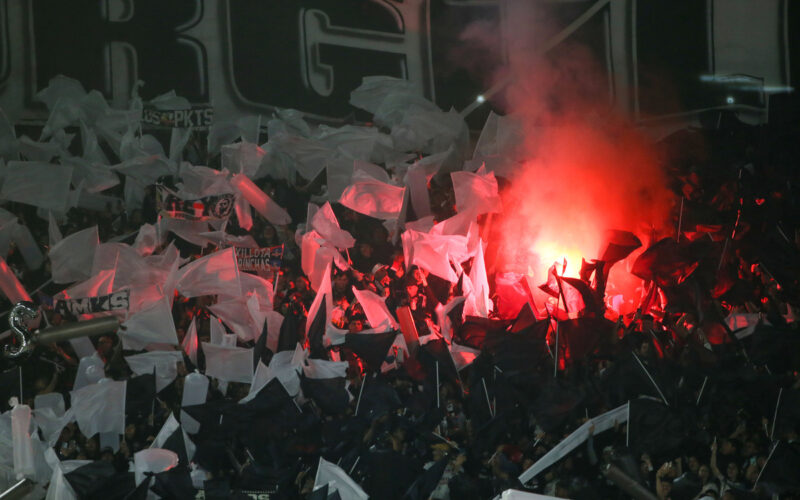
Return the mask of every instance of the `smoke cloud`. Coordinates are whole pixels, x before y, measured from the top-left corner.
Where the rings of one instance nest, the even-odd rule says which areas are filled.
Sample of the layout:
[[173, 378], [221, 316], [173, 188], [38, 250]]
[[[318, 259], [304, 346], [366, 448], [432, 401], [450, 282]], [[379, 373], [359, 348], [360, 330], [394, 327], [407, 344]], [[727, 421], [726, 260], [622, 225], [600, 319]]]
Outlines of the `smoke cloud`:
[[[556, 261], [568, 260], [567, 275], [577, 276], [582, 258], [589, 260], [599, 258], [607, 229], [629, 230], [638, 235], [645, 245], [656, 234], [670, 230], [669, 216], [673, 201], [661, 161], [653, 143], [616, 110], [610, 91], [609, 78], [603, 63], [583, 44], [566, 41], [547, 54], [540, 53], [547, 40], [557, 29], [544, 14], [529, 6], [547, 5], [539, 2], [508, 2], [511, 6], [505, 16], [504, 33], [508, 62], [503, 71], [495, 74], [495, 82], [505, 78], [510, 81], [502, 97], [507, 114], [520, 126], [522, 141], [511, 154], [520, 162], [520, 167], [514, 170], [503, 193], [505, 212], [494, 220], [492, 244], [496, 245], [495, 270], [533, 273], [537, 282], [545, 282], [547, 269]], [[638, 301], [636, 287], [641, 281], [628, 276], [623, 262], [611, 274], [609, 294], [624, 292], [629, 302]], [[475, 40], [475, 28], [468, 31]]]

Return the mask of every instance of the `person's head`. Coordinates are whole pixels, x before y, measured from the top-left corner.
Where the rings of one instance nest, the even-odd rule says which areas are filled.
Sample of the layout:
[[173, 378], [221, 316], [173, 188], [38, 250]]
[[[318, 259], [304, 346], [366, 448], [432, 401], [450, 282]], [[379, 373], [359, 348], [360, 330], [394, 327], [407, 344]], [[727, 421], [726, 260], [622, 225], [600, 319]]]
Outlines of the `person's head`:
[[651, 353], [651, 345], [649, 341], [645, 340], [645, 341], [641, 342], [637, 350], [639, 355], [642, 357], [649, 357]]
[[739, 476], [739, 466], [734, 462], [732, 461], [727, 464], [725, 476], [726, 475], [727, 479], [734, 482], [738, 480]]
[[137, 429], [136, 425], [133, 423], [128, 423], [125, 428], [125, 439], [130, 440], [134, 439], [136, 435]]
[[350, 319], [348, 323], [348, 329], [349, 333], [358, 333], [364, 329], [364, 325], [363, 320], [359, 317], [355, 317]]
[[100, 460], [107, 462], [113, 462], [114, 460], [114, 454], [113, 450], [109, 447], [105, 447], [101, 452], [100, 456]]
[[689, 456], [687, 461], [687, 465], [690, 472], [697, 474], [700, 466], [700, 462], [696, 456]]
[[649, 459], [649, 457], [645, 453], [640, 459], [640, 472], [642, 476], [649, 476], [652, 471], [652, 464]]
[[709, 466], [705, 464], [701, 464], [698, 469], [698, 475], [701, 480], [704, 484], [708, 482], [710, 478], [710, 470]]
[[744, 444], [742, 450], [742, 456], [747, 457], [751, 457], [756, 455], [758, 450], [756, 443], [752, 440], [747, 440]]
[[62, 430], [60, 436], [61, 441], [69, 441], [73, 439], [75, 431], [74, 423], [70, 423], [65, 426]]
[[372, 257], [374, 249], [371, 243], [366, 241], [360, 241], [358, 246], [359, 252], [363, 257], [368, 258]]
[[665, 481], [662, 481], [662, 486], [664, 493], [664, 498], [669, 498], [670, 493], [671, 493], [673, 483], [669, 480]]
[[345, 272], [340, 272], [334, 276], [333, 281], [333, 287], [334, 291], [341, 293], [346, 291], [348, 289], [350, 282], [349, 275]]
[[719, 451], [723, 455], [731, 455], [736, 453], [736, 445], [733, 440], [725, 438], [726, 439], [722, 439]]
[[93, 437], [86, 440], [85, 449], [87, 456], [94, 456], [99, 450], [99, 445], [96, 438]]

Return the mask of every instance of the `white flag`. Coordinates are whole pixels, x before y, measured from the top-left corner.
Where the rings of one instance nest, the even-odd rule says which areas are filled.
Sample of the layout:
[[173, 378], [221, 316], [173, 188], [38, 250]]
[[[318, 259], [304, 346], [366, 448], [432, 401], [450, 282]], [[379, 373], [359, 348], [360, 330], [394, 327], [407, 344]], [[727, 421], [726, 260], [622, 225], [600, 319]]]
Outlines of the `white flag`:
[[253, 349], [219, 346], [203, 342], [202, 346], [206, 361], [206, 369], [205, 374], [210, 377], [214, 377], [225, 382], [238, 382], [250, 384], [253, 379]]
[[281, 207], [276, 203], [254, 183], [246, 176], [242, 174], [237, 174], [231, 179], [231, 183], [241, 194], [254, 209], [271, 223], [277, 225], [286, 225], [291, 222], [291, 218], [286, 210]]
[[143, 349], [150, 344], [166, 344], [175, 345], [179, 344], [170, 305], [165, 297], [150, 306], [132, 315], [123, 324], [119, 334], [123, 341], [123, 347], [136, 350]]
[[180, 269], [176, 287], [183, 297], [194, 297], [204, 295], [215, 295], [219, 294], [233, 296], [241, 295], [241, 286], [236, 258], [235, 249], [231, 247], [214, 253], [190, 263]]
[[357, 483], [353, 479], [349, 477], [345, 471], [336, 465], [320, 457], [319, 463], [314, 484], [315, 488], [326, 485], [332, 485], [332, 491], [330, 488], [328, 493], [338, 492], [341, 500], [367, 500], [369, 497]]
[[58, 283], [68, 283], [85, 280], [91, 277], [95, 251], [99, 244], [98, 229], [96, 225], [67, 236], [50, 249], [49, 256], [51, 263], [53, 282]]
[[71, 403], [78, 426], [84, 436], [91, 437], [100, 432], [115, 432], [119, 434], [124, 434], [125, 428], [125, 409], [126, 381], [115, 381], [108, 379], [103, 379], [99, 382], [71, 392]]
[[168, 386], [177, 376], [177, 363], [183, 361], [183, 359], [181, 351], [152, 351], [148, 352], [124, 357], [125, 361], [136, 375], [152, 374], [155, 370], [156, 384], [156, 391], [159, 392]]

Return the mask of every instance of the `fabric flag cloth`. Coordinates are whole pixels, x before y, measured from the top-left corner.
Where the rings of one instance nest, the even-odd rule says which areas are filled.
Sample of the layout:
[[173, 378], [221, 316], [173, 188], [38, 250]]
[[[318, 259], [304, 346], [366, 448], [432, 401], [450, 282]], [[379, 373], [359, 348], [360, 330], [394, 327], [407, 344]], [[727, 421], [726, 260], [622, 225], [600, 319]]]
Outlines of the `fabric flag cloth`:
[[91, 277], [95, 251], [99, 244], [98, 230], [97, 225], [69, 235], [51, 248], [49, 255], [51, 263], [53, 282], [60, 284], [86, 280]]
[[701, 258], [708, 248], [703, 240], [686, 244], [676, 242], [673, 238], [667, 237], [653, 244], [637, 257], [630, 272], [643, 280], [652, 280], [659, 286], [663, 288], [678, 285], [687, 279], [695, 270], [698, 266]]
[[104, 379], [99, 382], [71, 392], [71, 402], [77, 424], [84, 435], [90, 437], [100, 432], [115, 432], [119, 434], [124, 434], [125, 428], [126, 390], [128, 381], [113, 381], [109, 379]]
[[30, 269], [38, 269], [44, 261], [44, 256], [41, 251], [29, 228], [17, 223], [13, 230], [12, 238], [16, 245], [19, 252], [22, 256], [26, 266]]
[[778, 495], [787, 491], [800, 488], [800, 477], [797, 473], [800, 468], [800, 445], [783, 441], [777, 441], [772, 449], [762, 470], [756, 482], [759, 487], [764, 486], [768, 492]]
[[763, 320], [762, 315], [758, 313], [732, 313], [726, 317], [725, 321], [732, 333], [736, 335], [737, 338], [741, 339], [749, 336], [756, 332], [757, 328], [763, 323], [769, 325], [769, 322]]
[[301, 264], [303, 271], [310, 280], [312, 289], [318, 290], [322, 281], [325, 269], [331, 262], [335, 262], [338, 268], [344, 270], [349, 267], [348, 263], [342, 258], [338, 250], [334, 247], [330, 245], [315, 231], [310, 231], [302, 236], [301, 243]]
[[273, 224], [281, 226], [291, 223], [291, 218], [286, 210], [281, 207], [275, 202], [246, 176], [242, 174], [237, 174], [231, 179], [231, 183], [257, 212]]
[[225, 347], [203, 342], [202, 347], [206, 361], [206, 375], [227, 382], [238, 382], [250, 384], [253, 379], [252, 362], [253, 352], [252, 348]]
[[249, 231], [253, 226], [253, 222], [251, 206], [244, 197], [236, 197], [234, 208], [239, 225], [243, 230]]
[[36, 395], [34, 399], [34, 408], [37, 410], [48, 408], [52, 409], [55, 415], [62, 416], [65, 412], [65, 404], [63, 394], [56, 392], [51, 393]]
[[[493, 305], [492, 301], [489, 297], [490, 293], [489, 285], [485, 265], [483, 249], [482, 243], [479, 241], [477, 252], [472, 264], [468, 282], [471, 286], [469, 293], [465, 293], [467, 297], [464, 307], [463, 315], [475, 316], [488, 318], [489, 314], [493, 309]], [[467, 279], [463, 281], [467, 284]]]
[[317, 289], [317, 293], [308, 311], [305, 332], [307, 337], [312, 325], [322, 307], [324, 307], [325, 321], [326, 326], [329, 322], [333, 308], [331, 275], [332, 263], [330, 261], [321, 276], [321, 281]]
[[624, 259], [634, 251], [639, 248], [642, 244], [639, 238], [634, 234], [628, 231], [618, 230], [610, 230], [606, 232], [604, 249], [600, 256], [599, 260], [610, 264]]
[[467, 254], [467, 238], [459, 235], [442, 235], [423, 233], [408, 229], [401, 236], [405, 261], [407, 267], [415, 265], [435, 275], [452, 283], [458, 283], [458, 277], [451, 264], [451, 260], [462, 261]]
[[609, 411], [586, 421], [582, 425], [549, 451], [530, 467], [519, 476], [519, 481], [524, 484], [534, 478], [541, 472], [567, 455], [573, 450], [589, 438], [589, 428], [594, 425], [594, 435], [612, 428], [616, 425], [625, 423], [628, 419], [629, 406], [626, 402], [626, 404]]
[[156, 391], [159, 392], [165, 388], [177, 378], [177, 363], [183, 361], [183, 356], [181, 351], [154, 351], [145, 353], [123, 357], [135, 375], [141, 375], [155, 371], [156, 381]]
[[179, 344], [170, 305], [167, 298], [163, 298], [146, 309], [130, 316], [128, 320], [123, 323], [119, 335], [123, 341], [123, 346], [127, 349], [141, 350], [150, 344], [166, 344], [175, 345]]
[[386, 333], [362, 333], [346, 334], [344, 345], [355, 353], [363, 362], [365, 371], [380, 371], [382, 365], [398, 332], [388, 332]]
[[683, 442], [687, 437], [688, 430], [692, 428], [688, 422], [684, 422], [676, 411], [660, 402], [645, 398], [630, 400], [630, 413], [628, 421], [628, 438], [629, 446], [638, 453], [646, 452], [655, 455], [667, 454], [682, 447]]
[[367, 500], [369, 497], [357, 483], [353, 479], [349, 477], [345, 471], [336, 465], [320, 457], [319, 463], [314, 482], [314, 489], [328, 484], [329, 489], [329, 493], [337, 492], [342, 500]]
[[362, 307], [369, 323], [372, 328], [379, 331], [395, 330], [399, 330], [400, 326], [389, 311], [384, 298], [368, 290], [359, 290], [353, 285], [352, 290], [355, 298]]
[[455, 363], [451, 355], [446, 342], [440, 338], [435, 338], [421, 344], [418, 354], [419, 360], [425, 368], [429, 378], [434, 379], [437, 369], [441, 380], [448, 379], [457, 385], [460, 385], [460, 381]]
[[[182, 396], [181, 407], [205, 404], [208, 393], [209, 380], [206, 376], [196, 371], [187, 374], [184, 380], [184, 386]], [[187, 433], [194, 434], [199, 431], [200, 425], [197, 421], [181, 410], [180, 418], [182, 426]]]
[[[428, 190], [428, 183], [429, 179], [426, 166], [417, 162], [407, 170], [404, 181], [409, 191], [411, 205], [418, 219], [430, 216], [432, 215], [430, 204], [430, 198]], [[437, 165], [435, 170], [439, 170]]]
[[456, 208], [459, 213], [468, 212], [475, 215], [487, 213], [497, 213], [502, 212], [502, 203], [498, 191], [498, 184], [493, 172], [486, 173], [483, 166], [475, 173], [463, 171], [451, 172], [451, 177], [455, 194]]
[[449, 347], [452, 358], [457, 370], [460, 371], [471, 364], [477, 357], [481, 351], [460, 345], [456, 343], [452, 343]]
[[217, 346], [222, 345], [226, 332], [225, 328], [219, 319], [213, 316], [209, 316], [209, 327], [210, 343]]
[[192, 320], [182, 342], [181, 346], [183, 350], [192, 363], [197, 367], [197, 352], [199, 345], [196, 323], [196, 318], [192, 318]]
[[20, 281], [9, 267], [6, 261], [0, 256], [0, 289], [12, 304], [23, 301], [32, 302], [31, 298]]
[[504, 491], [499, 498], [501, 500], [551, 500], [559, 497], [555, 497], [549, 496], [509, 489]]
[[290, 396], [294, 397], [300, 392], [300, 378], [299, 374], [307, 357], [307, 353], [298, 342], [293, 350], [280, 351], [274, 355], [268, 367], [266, 382], [276, 377], [284, 387]]
[[425, 500], [430, 498], [432, 493], [436, 488], [445, 470], [448, 463], [448, 459], [444, 458], [434, 463], [423, 472], [414, 482], [405, 493], [404, 498], [411, 500]]
[[241, 286], [236, 258], [235, 249], [231, 247], [211, 254], [186, 265], [180, 269], [176, 287], [183, 296], [188, 298], [206, 295], [226, 295], [235, 297], [241, 295]]
[[79, 364], [73, 386], [73, 391], [98, 382], [105, 376], [104, 368], [105, 364], [97, 352], [93, 352], [90, 356], [81, 358]]
[[385, 183], [365, 175], [359, 177], [354, 175], [353, 182], [344, 190], [338, 202], [356, 212], [372, 217], [385, 220], [398, 218], [402, 210], [405, 196], [405, 188]]
[[23, 404], [19, 404], [15, 397], [11, 403], [13, 407], [11, 411], [11, 421], [13, 452], [13, 468], [17, 479], [21, 479], [25, 477], [34, 477], [36, 470], [34, 452], [30, 431], [31, 417], [31, 410], [29, 406]]
[[340, 228], [338, 221], [329, 203], [327, 202], [319, 208], [310, 219], [310, 228], [316, 231], [324, 239], [332, 245], [340, 249], [351, 248], [355, 245], [355, 240], [349, 232]]
[[[220, 300], [215, 304], [209, 307], [212, 313], [220, 318], [235, 334], [233, 337], [235, 343], [236, 336], [245, 342], [256, 338], [261, 331], [265, 320], [265, 315], [261, 313], [258, 303], [258, 297], [252, 294], [249, 298], [246, 296], [238, 297], [226, 300]], [[212, 318], [212, 324], [216, 321]], [[221, 338], [226, 339], [225, 334]], [[217, 343], [212, 340], [212, 343]]]
[[49, 247], [52, 248], [59, 242], [63, 239], [63, 235], [62, 235], [52, 211], [48, 211], [48, 235]]
[[179, 460], [177, 454], [168, 450], [157, 448], [148, 448], [135, 453], [134, 460], [135, 484], [139, 485], [146, 479], [146, 473], [157, 473], [165, 471], [177, 466]]
[[69, 207], [69, 192], [73, 171], [71, 167], [36, 161], [9, 161], [5, 169], [5, 177], [0, 194], [0, 199], [13, 201], [34, 206], [59, 213], [65, 213]]
[[50, 446], [54, 446], [59, 438], [62, 430], [70, 421], [74, 420], [74, 411], [71, 409], [67, 411], [58, 412], [55, 408], [49, 407], [33, 409], [34, 420], [41, 431], [44, 438], [44, 442]]
[[45, 451], [45, 459], [52, 469], [52, 473], [47, 490], [46, 500], [77, 500], [78, 498], [75, 492], [66, 477], [67, 474], [85, 465], [91, 464], [93, 461], [83, 460], [70, 460], [60, 461], [52, 448]]
[[304, 375], [301, 379], [301, 386], [304, 396], [314, 401], [324, 413], [334, 415], [343, 413], [347, 411], [350, 398], [346, 388], [346, 374], [348, 363], [309, 359], [302, 367]]
[[149, 448], [163, 448], [174, 452], [178, 455], [180, 463], [188, 464], [194, 455], [195, 449], [194, 443], [190, 439], [174, 415], [172, 412], [162, 426]]

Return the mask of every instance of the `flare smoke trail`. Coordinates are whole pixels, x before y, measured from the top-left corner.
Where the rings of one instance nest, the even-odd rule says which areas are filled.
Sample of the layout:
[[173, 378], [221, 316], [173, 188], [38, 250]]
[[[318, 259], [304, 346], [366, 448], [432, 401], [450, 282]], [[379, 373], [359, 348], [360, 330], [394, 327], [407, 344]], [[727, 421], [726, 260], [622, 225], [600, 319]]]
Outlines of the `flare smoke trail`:
[[[496, 269], [524, 273], [533, 272], [537, 282], [545, 282], [547, 269], [556, 261], [568, 260], [567, 275], [577, 276], [582, 257], [588, 260], [599, 258], [606, 229], [632, 230], [646, 246], [652, 236], [668, 229], [669, 216], [673, 201], [657, 151], [652, 142], [615, 111], [604, 69], [586, 47], [573, 43], [560, 44], [557, 53], [537, 54], [537, 43], [555, 31], [539, 11], [532, 18], [518, 13], [506, 17], [511, 20], [505, 28], [508, 64], [501, 75], [494, 75], [495, 81], [511, 75], [511, 82], [504, 95], [507, 116], [517, 122], [523, 143], [511, 154], [521, 162], [503, 193], [505, 213], [494, 222], [497, 245]], [[608, 290], [610, 294], [623, 292], [628, 302], [639, 302], [635, 287], [641, 283], [626, 272], [624, 262], [612, 271]]]

